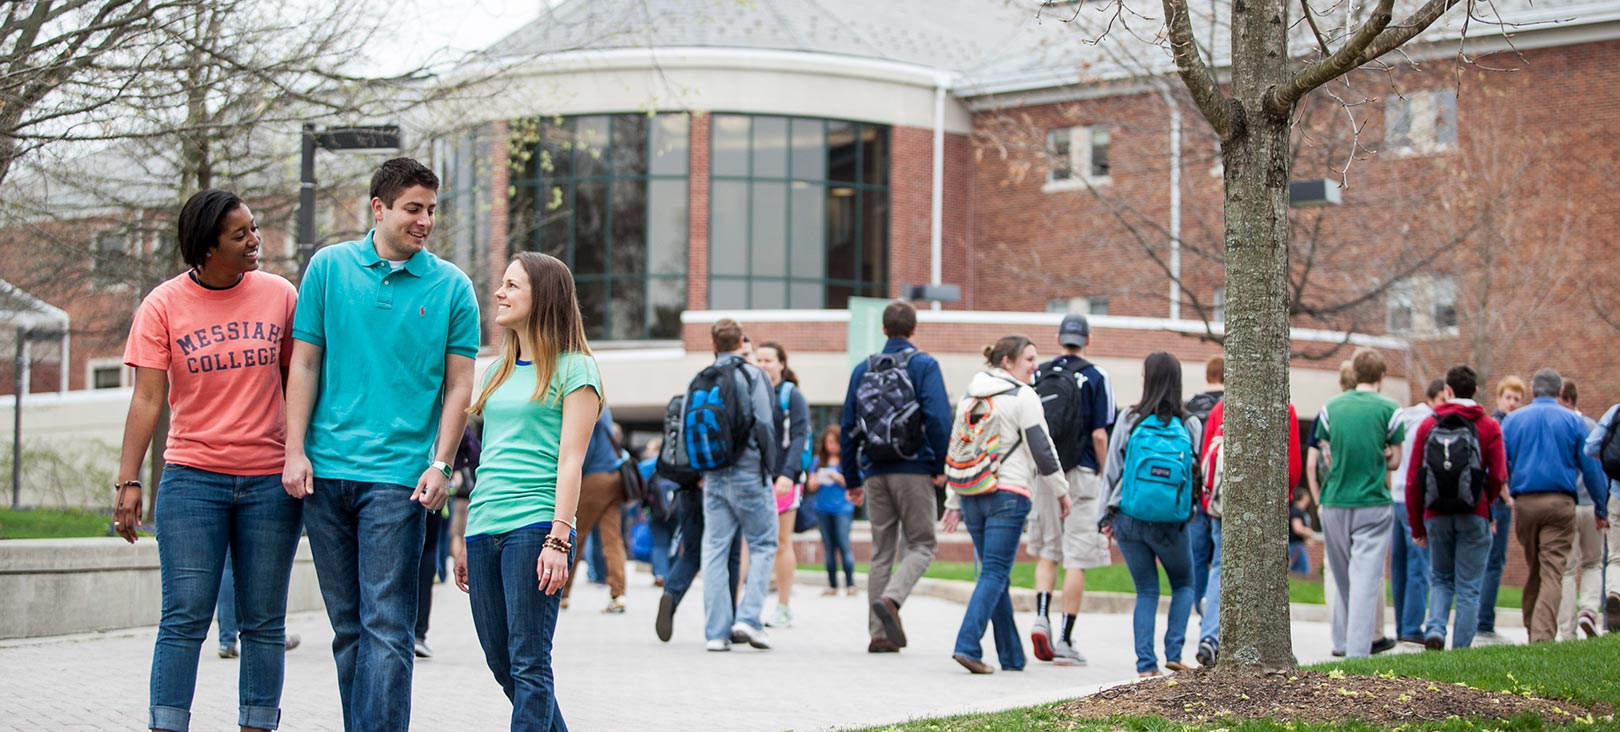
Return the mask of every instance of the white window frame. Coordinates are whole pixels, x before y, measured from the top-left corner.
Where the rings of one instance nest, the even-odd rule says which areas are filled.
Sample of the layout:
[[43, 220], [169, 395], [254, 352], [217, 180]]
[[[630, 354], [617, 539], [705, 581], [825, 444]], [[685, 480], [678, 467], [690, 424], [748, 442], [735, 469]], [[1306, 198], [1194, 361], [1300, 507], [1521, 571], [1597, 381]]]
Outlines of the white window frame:
[[1416, 339], [1428, 339], [1454, 337], [1458, 336], [1457, 312], [1458, 286], [1455, 276], [1442, 274], [1416, 275], [1390, 286], [1386, 293], [1386, 333]]
[[1412, 92], [1386, 99], [1384, 137], [1386, 150], [1394, 157], [1401, 158], [1439, 154], [1455, 149], [1458, 135], [1457, 116], [1457, 101], [1455, 89], [1437, 89]]
[[1083, 297], [1052, 298], [1047, 301], [1046, 312], [1051, 313], [1095, 315], [1108, 315], [1109, 300], [1107, 296]]
[[[1049, 165], [1043, 192], [1069, 191], [1110, 185], [1112, 181], [1111, 127], [1100, 125], [1052, 129], [1046, 137], [1047, 149], [1056, 159]], [[1095, 170], [1095, 149], [1102, 147], [1106, 173]], [[1083, 140], [1087, 144], [1075, 145], [1075, 140]], [[1078, 176], [1075, 171], [1086, 171]], [[1057, 164], [1065, 160], [1067, 165]]]
[[[127, 388], [133, 385], [133, 369], [128, 366], [119, 358], [98, 358], [94, 359], [88, 359], [85, 365], [85, 390], [95, 390], [99, 388]], [[115, 367], [119, 370], [119, 384], [115, 387], [96, 387], [96, 377], [97, 371], [103, 371]]]
[[1212, 308], [1211, 322], [1224, 324], [1227, 300], [1227, 290], [1225, 286], [1215, 288], [1212, 298]]

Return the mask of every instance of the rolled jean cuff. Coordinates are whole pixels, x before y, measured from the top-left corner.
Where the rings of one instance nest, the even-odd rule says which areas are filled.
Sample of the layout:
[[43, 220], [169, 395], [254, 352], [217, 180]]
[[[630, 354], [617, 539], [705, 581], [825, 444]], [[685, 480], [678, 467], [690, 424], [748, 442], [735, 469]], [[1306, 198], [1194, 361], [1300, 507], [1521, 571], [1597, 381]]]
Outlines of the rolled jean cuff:
[[241, 706], [239, 713], [238, 726], [257, 729], [274, 730], [279, 727], [280, 708], [270, 707]]
[[150, 720], [149, 729], [158, 730], [166, 730], [172, 732], [188, 732], [191, 714], [188, 710], [170, 707], [154, 706], [150, 708]]

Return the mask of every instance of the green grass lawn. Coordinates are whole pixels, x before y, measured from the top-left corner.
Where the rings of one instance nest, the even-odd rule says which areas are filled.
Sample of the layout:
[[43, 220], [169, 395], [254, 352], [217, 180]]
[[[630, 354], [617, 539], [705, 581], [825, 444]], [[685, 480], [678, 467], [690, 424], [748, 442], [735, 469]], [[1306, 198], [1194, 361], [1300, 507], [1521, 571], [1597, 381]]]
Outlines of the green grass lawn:
[[[1620, 708], [1620, 673], [1615, 673], [1615, 659], [1620, 657], [1620, 634], [1589, 640], [1528, 646], [1495, 646], [1440, 653], [1412, 653], [1315, 665], [1308, 668], [1319, 672], [1340, 669], [1352, 674], [1392, 674], [1449, 683], [1461, 683], [1484, 690], [1514, 694], [1526, 693], [1546, 699]], [[1310, 724], [1282, 721], [1232, 721], [1185, 725], [1154, 717], [1126, 717], [1083, 721], [1064, 718], [1050, 704], [990, 714], [923, 720], [868, 730], [872, 732], [1005, 732], [1056, 729], [1084, 731], [1179, 732], [1225, 730], [1232, 732], [1317, 732], [1338, 731], [1371, 732], [1381, 728], [1361, 722]], [[1597, 718], [1594, 725], [1577, 721], [1564, 725], [1548, 724], [1529, 714], [1503, 721], [1454, 719], [1443, 722], [1408, 724], [1401, 728], [1406, 732], [1481, 732], [1488, 729], [1509, 732], [1540, 732], [1615, 729], [1614, 724]]]
[[111, 517], [104, 514], [74, 510], [40, 509], [22, 510], [0, 509], [0, 539], [76, 538], [89, 537], [102, 537], [110, 535]]
[[[1134, 593], [1134, 587], [1127, 568], [1122, 563], [1086, 571], [1086, 589], [1090, 591]], [[935, 561], [924, 576], [931, 578], [972, 582], [975, 577], [972, 562]], [[1321, 604], [1325, 602], [1322, 582], [1303, 579], [1289, 578], [1290, 603]], [[1011, 581], [1013, 587], [1033, 589], [1035, 565], [1029, 561], [1014, 564]], [[1498, 596], [1497, 607], [1516, 609], [1520, 607], [1522, 589], [1503, 585]], [[1160, 569], [1160, 595], [1169, 596], [1168, 580]], [[800, 564], [799, 569], [824, 570], [822, 565]], [[867, 563], [857, 563], [857, 571], [867, 572]]]

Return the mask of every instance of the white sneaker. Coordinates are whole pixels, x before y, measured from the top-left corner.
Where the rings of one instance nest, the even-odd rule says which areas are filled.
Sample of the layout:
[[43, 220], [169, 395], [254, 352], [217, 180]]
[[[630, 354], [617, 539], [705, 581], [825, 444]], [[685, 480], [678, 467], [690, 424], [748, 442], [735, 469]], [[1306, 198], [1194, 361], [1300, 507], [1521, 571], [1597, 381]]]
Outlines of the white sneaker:
[[731, 642], [724, 639], [714, 639], [706, 641], [706, 651], [711, 652], [729, 652], [731, 649]]
[[768, 636], [764, 630], [754, 628], [746, 623], [738, 622], [732, 626], [731, 635], [735, 642], [745, 642], [752, 647], [757, 649], [766, 650], [772, 647]]
[[1053, 664], [1059, 666], [1083, 666], [1087, 665], [1087, 659], [1070, 643], [1059, 638], [1053, 645]]
[[433, 651], [425, 639], [415, 639], [414, 646], [414, 653], [417, 658], [429, 659], [433, 657]]
[[793, 615], [790, 609], [785, 605], [779, 603], [776, 607], [775, 611], [771, 617], [765, 623], [768, 627], [779, 628], [788, 628], [792, 626], [793, 620]]

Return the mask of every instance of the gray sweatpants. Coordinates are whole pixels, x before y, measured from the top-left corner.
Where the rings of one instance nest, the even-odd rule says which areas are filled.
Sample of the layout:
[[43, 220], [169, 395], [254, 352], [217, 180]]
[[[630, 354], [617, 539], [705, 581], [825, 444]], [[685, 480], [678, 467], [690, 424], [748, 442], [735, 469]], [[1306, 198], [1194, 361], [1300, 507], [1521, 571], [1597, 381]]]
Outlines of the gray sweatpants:
[[1322, 508], [1320, 512], [1323, 525], [1325, 559], [1336, 590], [1331, 611], [1332, 646], [1335, 652], [1344, 652], [1347, 658], [1369, 657], [1381, 623], [1377, 614], [1379, 596], [1383, 591], [1383, 577], [1392, 533], [1393, 515], [1391, 505], [1363, 508]]
[[[871, 527], [873, 555], [868, 576], [869, 602], [886, 597], [901, 606], [933, 561], [936, 548], [935, 525], [937, 516], [934, 489], [929, 476], [909, 474], [881, 474], [867, 477], [864, 482], [866, 504]], [[872, 639], [885, 638], [886, 633], [875, 612], [869, 611], [869, 631]], [[897, 553], [901, 557], [895, 567]]]

